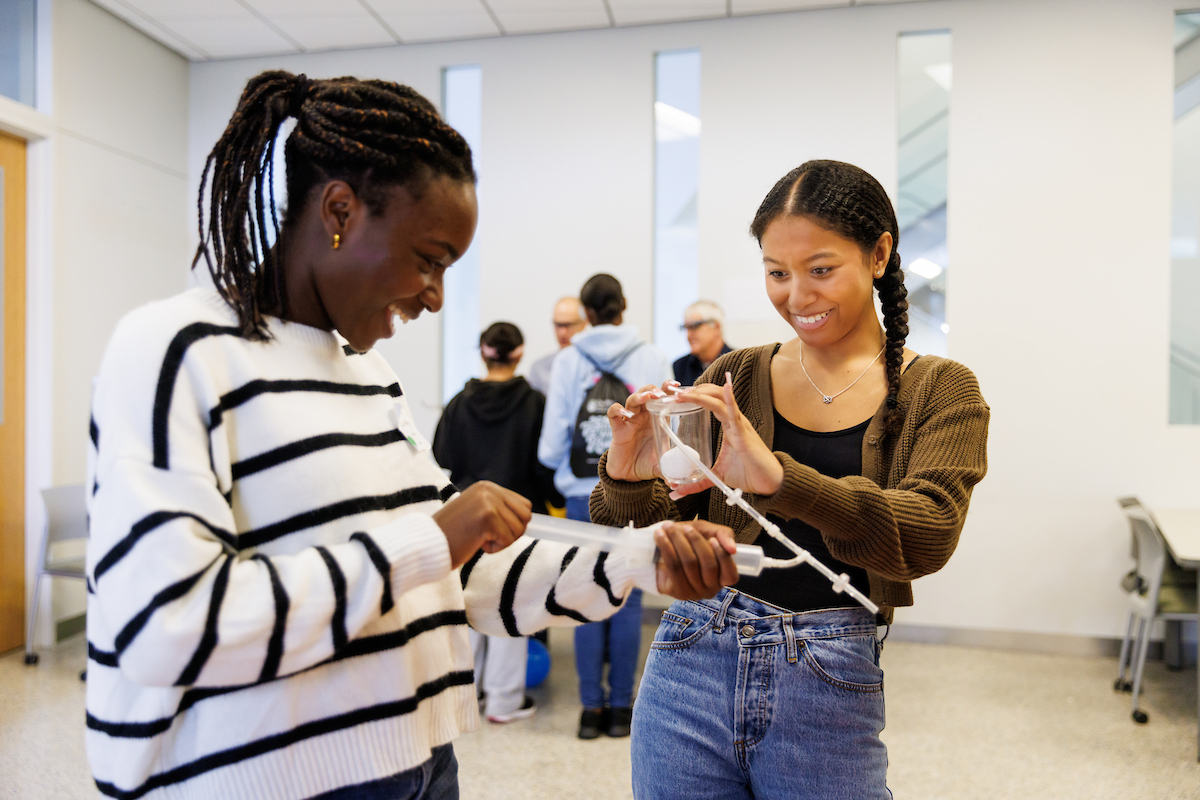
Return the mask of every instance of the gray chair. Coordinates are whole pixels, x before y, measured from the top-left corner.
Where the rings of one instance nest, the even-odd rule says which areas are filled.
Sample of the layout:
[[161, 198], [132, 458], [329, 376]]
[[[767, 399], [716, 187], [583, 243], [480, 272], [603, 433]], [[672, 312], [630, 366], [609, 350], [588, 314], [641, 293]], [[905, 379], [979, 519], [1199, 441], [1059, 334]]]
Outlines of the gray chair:
[[34, 664], [38, 663], [38, 656], [34, 649], [34, 639], [40, 608], [42, 580], [48, 576], [81, 579], [86, 580], [85, 557], [81, 555], [62, 556], [56, 552], [66, 543], [74, 541], [86, 541], [88, 533], [88, 521], [85, 486], [81, 484], [42, 489], [42, 495], [46, 513], [46, 522], [43, 532], [38, 574], [36, 580], [34, 596], [34, 610], [30, 618], [26, 641], [25, 664]]
[[1130, 613], [1119, 661], [1119, 675], [1114, 685], [1116, 691], [1132, 691], [1132, 717], [1136, 723], [1147, 723], [1148, 715], [1139, 709], [1139, 698], [1152, 625], [1155, 620], [1177, 621], [1196, 620], [1198, 616], [1196, 584], [1188, 580], [1176, 580], [1176, 573], [1184, 572], [1174, 562], [1167, 551], [1165, 540], [1152, 516], [1136, 498], [1126, 497], [1118, 500], [1130, 525], [1134, 545], [1135, 569], [1121, 582], [1127, 593]]

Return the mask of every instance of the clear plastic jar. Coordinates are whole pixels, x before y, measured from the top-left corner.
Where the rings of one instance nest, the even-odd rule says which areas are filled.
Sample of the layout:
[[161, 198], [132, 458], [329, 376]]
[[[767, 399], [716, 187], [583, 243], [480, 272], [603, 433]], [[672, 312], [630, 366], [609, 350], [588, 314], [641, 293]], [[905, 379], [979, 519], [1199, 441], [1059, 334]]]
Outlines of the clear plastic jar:
[[668, 483], [676, 486], [698, 482], [704, 479], [704, 475], [665, 433], [663, 425], [668, 425], [685, 447], [707, 467], [712, 466], [711, 439], [711, 416], [709, 411], [696, 404], [679, 400], [659, 400], [648, 401], [645, 407], [654, 417], [652, 428], [660, 473]]

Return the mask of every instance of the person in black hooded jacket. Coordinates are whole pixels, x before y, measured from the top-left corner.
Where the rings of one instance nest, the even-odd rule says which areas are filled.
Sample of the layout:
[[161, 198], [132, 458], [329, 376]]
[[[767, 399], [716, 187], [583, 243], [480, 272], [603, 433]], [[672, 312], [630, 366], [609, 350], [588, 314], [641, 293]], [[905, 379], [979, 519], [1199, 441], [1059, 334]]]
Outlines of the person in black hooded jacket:
[[[523, 335], [514, 324], [496, 321], [480, 336], [480, 352], [487, 368], [486, 378], [472, 380], [447, 404], [434, 435], [433, 452], [438, 465], [449, 471], [452, 482], [461, 490], [478, 481], [487, 480], [521, 494], [532, 502], [535, 511], [544, 511], [548, 503], [560, 508], [566, 503], [554, 487], [552, 470], [542, 465], [537, 458], [538, 439], [542, 428], [545, 397], [523, 378], [513, 376], [523, 353]], [[534, 699], [525, 695], [527, 644], [526, 637], [512, 639], [483, 635], [470, 631], [476, 662], [477, 689], [486, 695], [486, 715], [490, 722], [505, 723], [532, 716], [536, 709]]]

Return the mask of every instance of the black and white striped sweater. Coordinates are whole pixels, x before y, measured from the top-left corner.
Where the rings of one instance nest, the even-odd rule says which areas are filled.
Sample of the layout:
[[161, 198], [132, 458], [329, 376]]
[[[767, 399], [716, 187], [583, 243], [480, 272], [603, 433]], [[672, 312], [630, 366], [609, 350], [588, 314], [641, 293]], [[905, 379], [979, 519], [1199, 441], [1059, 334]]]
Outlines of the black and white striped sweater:
[[87, 741], [92, 772], [103, 795], [125, 798], [302, 798], [404, 771], [429, 759], [431, 749], [478, 724], [466, 624], [490, 634], [510, 635], [607, 617], [635, 584], [654, 589], [653, 569], [631, 570], [621, 559], [527, 539], [452, 572], [446, 539], [430, 516], [455, 490], [421, 445], [396, 375], [378, 353], [352, 354], [333, 333], [271, 319], [272, 341], [252, 342], [239, 335], [234, 314], [212, 290], [197, 289], [134, 311], [120, 323], [106, 351], [93, 403], [89, 550]]

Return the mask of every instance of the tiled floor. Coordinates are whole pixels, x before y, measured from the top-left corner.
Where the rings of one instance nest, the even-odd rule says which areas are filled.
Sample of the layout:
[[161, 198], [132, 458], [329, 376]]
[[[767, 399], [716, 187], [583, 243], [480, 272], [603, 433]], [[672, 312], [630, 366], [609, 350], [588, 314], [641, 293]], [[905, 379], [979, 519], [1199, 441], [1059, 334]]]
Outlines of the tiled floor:
[[[1169, 672], [1159, 663], [1149, 663], [1143, 705], [1152, 719], [1142, 727], [1129, 718], [1129, 695], [1114, 695], [1115, 660], [1019, 653], [889, 641], [882, 659], [887, 675], [889, 783], [896, 797], [914, 800], [1098, 798], [1162, 800], [1200, 799], [1200, 766], [1197, 762], [1196, 671]], [[579, 741], [573, 736], [579, 714], [569, 632], [556, 631], [551, 642], [553, 669], [547, 682], [533, 691], [541, 707], [534, 718], [503, 726], [489, 724], [457, 741], [463, 800], [539, 799], [576, 800], [631, 798], [628, 740]], [[44, 654], [37, 668], [24, 667], [20, 651], [0, 657], [0, 798], [97, 798], [88, 776], [83, 747], [83, 685], [77, 677], [84, 664], [85, 643], [81, 635]]]

